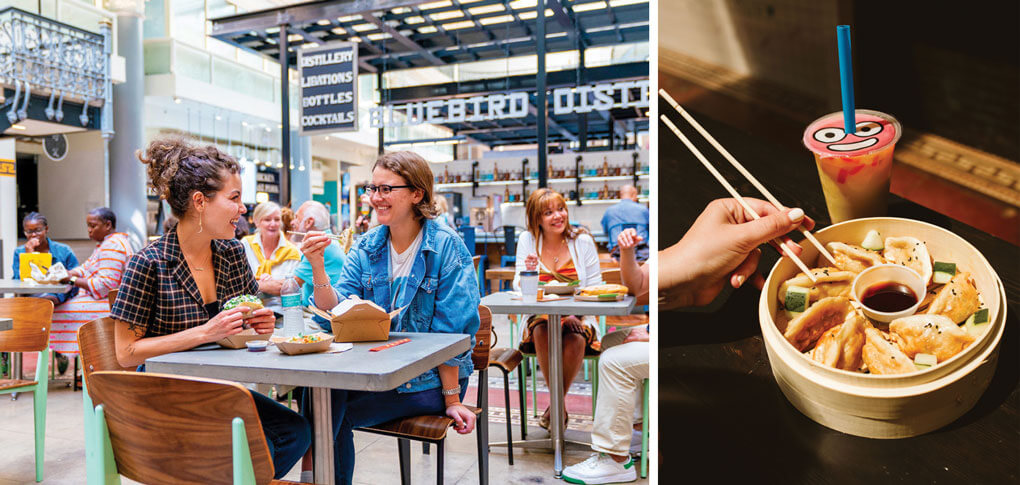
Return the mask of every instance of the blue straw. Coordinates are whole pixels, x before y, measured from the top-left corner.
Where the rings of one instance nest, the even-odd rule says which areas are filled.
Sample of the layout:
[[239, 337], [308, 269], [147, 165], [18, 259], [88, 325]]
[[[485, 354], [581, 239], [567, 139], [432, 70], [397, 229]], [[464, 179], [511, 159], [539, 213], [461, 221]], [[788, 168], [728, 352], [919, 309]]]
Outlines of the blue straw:
[[850, 34], [850, 27], [847, 25], [838, 25], [837, 31], [839, 63], [841, 87], [845, 132], [848, 134], [855, 134], [855, 106], [853, 86], [852, 60]]

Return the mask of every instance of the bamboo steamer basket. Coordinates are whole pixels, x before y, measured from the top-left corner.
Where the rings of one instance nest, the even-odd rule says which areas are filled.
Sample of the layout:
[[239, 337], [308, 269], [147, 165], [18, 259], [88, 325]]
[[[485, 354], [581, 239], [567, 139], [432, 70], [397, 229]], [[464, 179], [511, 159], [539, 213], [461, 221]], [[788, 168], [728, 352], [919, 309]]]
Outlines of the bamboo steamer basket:
[[[782, 282], [800, 272], [789, 258], [783, 258], [772, 268], [760, 298], [759, 313], [764, 343], [777, 384], [790, 402], [807, 417], [827, 427], [856, 436], [887, 439], [916, 436], [939, 428], [955, 420], [973, 407], [990, 382], [993, 375], [1006, 317], [1005, 294], [997, 275], [982, 255], [966, 241], [949, 231], [920, 221], [894, 218], [868, 218], [848, 221], [819, 230], [815, 235], [823, 244], [832, 241], [859, 244], [870, 230], [876, 229], [884, 236], [913, 236], [925, 242], [930, 254], [939, 261], [955, 262], [959, 271], [972, 273], [983, 304], [989, 308], [989, 326], [981, 337], [954, 357], [927, 370], [897, 375], [874, 375], [845, 371], [822, 365], [803, 355], [783, 337], [784, 328], [780, 328], [773, 317], [780, 310], [776, 294]], [[802, 258], [808, 266], [824, 266], [828, 264], [811, 265], [819, 256], [814, 246], [805, 243]]]

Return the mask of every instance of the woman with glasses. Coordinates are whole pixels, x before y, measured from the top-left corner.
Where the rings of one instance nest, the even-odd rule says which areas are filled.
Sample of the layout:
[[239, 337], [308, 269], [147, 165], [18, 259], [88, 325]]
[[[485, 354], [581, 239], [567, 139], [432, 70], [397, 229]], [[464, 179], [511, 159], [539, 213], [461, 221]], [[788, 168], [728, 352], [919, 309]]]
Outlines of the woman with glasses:
[[[67, 245], [50, 239], [48, 235], [48, 222], [45, 216], [37, 212], [29, 212], [23, 219], [23, 230], [27, 240], [25, 244], [16, 248], [13, 256], [12, 273], [17, 281], [21, 279], [21, 254], [42, 254], [49, 253], [51, 257], [51, 265], [59, 262], [68, 270], [77, 267], [79, 263], [71, 248]], [[77, 293], [77, 289], [73, 287], [70, 292], [63, 294], [40, 294], [36, 296], [51, 300], [55, 305], [59, 305]]]
[[[583, 287], [602, 284], [602, 278], [597, 248], [593, 239], [590, 235], [570, 224], [566, 202], [562, 195], [550, 189], [538, 189], [529, 195], [525, 208], [528, 231], [523, 232], [518, 238], [516, 256], [516, 272], [513, 284], [515, 289], [520, 289], [520, 275], [522, 271], [539, 271], [539, 281], [548, 283], [555, 281], [566, 284], [577, 281], [578, 286]], [[573, 315], [562, 317], [562, 363], [564, 392], [568, 392], [586, 354], [597, 355], [600, 349], [598, 327], [593, 316]], [[522, 327], [520, 350], [525, 353], [534, 353], [537, 357], [542, 372], [548, 383], [548, 317], [544, 315], [532, 315], [527, 318], [527, 324]], [[547, 407], [538, 424], [548, 430], [550, 412]]]
[[[427, 162], [414, 152], [396, 152], [380, 156], [373, 169], [372, 183], [365, 188], [381, 224], [360, 237], [348, 254], [339, 281], [332, 287], [323, 265], [323, 250], [331, 241], [320, 232], [309, 233], [302, 244], [302, 251], [313, 267], [314, 303], [319, 309], [331, 309], [346, 297], [371, 300], [387, 311], [403, 309], [390, 325], [393, 331], [448, 333], [474, 335], [480, 324], [478, 315], [479, 293], [472, 258], [459, 234], [444, 224], [437, 222], [432, 172]], [[470, 433], [474, 427], [475, 415], [460, 403], [473, 367], [470, 350], [388, 392], [332, 391], [333, 421], [336, 440], [335, 456], [336, 484], [352, 483], [355, 457], [352, 429], [378, 424], [402, 417], [427, 414], [447, 415], [454, 419], [458, 433]]]

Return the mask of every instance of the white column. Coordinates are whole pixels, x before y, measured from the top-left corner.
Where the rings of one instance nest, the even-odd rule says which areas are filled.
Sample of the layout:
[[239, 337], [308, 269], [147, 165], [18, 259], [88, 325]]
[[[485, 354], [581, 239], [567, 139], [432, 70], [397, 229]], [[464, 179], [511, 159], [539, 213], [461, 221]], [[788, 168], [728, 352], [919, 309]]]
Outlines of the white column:
[[2, 260], [4, 264], [0, 268], [0, 278], [12, 278], [9, 269], [12, 263], [13, 253], [17, 243], [17, 231], [16, 178], [16, 164], [15, 141], [13, 137], [0, 139], [0, 238], [3, 242]]

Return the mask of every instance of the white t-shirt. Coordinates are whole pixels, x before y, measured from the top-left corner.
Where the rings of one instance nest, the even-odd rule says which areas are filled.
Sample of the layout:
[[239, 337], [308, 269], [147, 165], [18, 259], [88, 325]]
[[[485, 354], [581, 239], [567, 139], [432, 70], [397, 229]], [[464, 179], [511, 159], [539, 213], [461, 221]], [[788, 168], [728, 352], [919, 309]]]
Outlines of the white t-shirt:
[[402, 253], [397, 253], [391, 240], [389, 244], [390, 264], [390, 277], [392, 301], [391, 309], [396, 307], [396, 302], [401, 301], [406, 284], [407, 278], [410, 274], [414, 264], [415, 259], [414, 257], [418, 252], [423, 238], [424, 228], [422, 228], [408, 248]]

